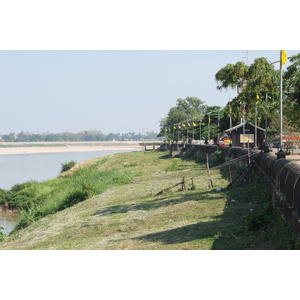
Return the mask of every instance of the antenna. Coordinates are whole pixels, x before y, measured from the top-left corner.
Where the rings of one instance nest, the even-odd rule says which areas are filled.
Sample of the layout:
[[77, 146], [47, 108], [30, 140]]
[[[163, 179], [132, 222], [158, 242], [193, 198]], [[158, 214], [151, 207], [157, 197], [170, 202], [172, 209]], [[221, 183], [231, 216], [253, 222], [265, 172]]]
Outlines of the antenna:
[[247, 50], [242, 50], [242, 60], [247, 66], [249, 63], [249, 51]]
[[[250, 64], [249, 63], [249, 51], [247, 50], [242, 50], [242, 62], [246, 65]], [[243, 85], [237, 87], [237, 94], [240, 94], [242, 91], [245, 85], [245, 83], [241, 84]]]

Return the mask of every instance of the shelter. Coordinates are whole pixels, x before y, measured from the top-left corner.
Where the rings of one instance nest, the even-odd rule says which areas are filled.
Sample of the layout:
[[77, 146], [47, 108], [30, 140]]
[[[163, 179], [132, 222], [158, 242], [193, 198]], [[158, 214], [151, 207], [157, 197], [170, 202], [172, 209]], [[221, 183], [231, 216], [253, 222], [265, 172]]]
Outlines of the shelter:
[[249, 122], [245, 122], [226, 130], [225, 131], [225, 132], [230, 134], [232, 141], [232, 146], [243, 147], [248, 147], [248, 142], [250, 148], [255, 148], [255, 143], [260, 150], [264, 147], [265, 134], [266, 130], [255, 125]]

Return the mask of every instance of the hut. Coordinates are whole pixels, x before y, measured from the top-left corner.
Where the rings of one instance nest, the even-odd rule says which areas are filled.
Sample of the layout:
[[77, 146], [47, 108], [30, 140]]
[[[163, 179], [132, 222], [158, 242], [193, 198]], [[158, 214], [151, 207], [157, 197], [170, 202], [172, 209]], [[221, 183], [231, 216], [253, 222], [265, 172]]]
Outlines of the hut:
[[258, 149], [263, 149], [264, 145], [265, 135], [266, 130], [255, 125], [250, 122], [241, 122], [243, 123], [228, 129], [224, 131], [229, 134], [230, 134], [232, 141], [232, 146], [243, 147], [248, 147], [248, 142], [250, 148], [255, 148], [256, 145]]

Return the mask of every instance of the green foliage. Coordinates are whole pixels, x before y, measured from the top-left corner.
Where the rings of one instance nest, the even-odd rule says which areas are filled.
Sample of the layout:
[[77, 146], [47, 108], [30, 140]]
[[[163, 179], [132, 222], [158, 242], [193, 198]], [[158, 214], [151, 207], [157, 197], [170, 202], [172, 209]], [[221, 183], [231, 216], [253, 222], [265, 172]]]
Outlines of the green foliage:
[[111, 170], [99, 171], [98, 167], [109, 159], [106, 158], [97, 162], [93, 165], [88, 167], [83, 167], [66, 176], [60, 177], [55, 180], [51, 180], [40, 183], [33, 181], [15, 185], [10, 192], [10, 205], [21, 210], [21, 220], [15, 229], [20, 229], [45, 216], [67, 208], [72, 206], [102, 192], [110, 186], [120, 185], [129, 183], [131, 179], [129, 175], [123, 172], [115, 170]]
[[228, 64], [217, 72], [215, 75], [215, 78], [218, 83], [221, 83], [217, 87], [219, 90], [231, 88], [242, 87], [247, 80], [248, 78], [248, 71], [249, 67], [242, 62], [238, 62], [235, 64]]
[[8, 191], [1, 189], [0, 190], [0, 205], [2, 205], [7, 202], [8, 203], [10, 199], [10, 193]]
[[[269, 61], [265, 58], [257, 58], [248, 68], [243, 62], [238, 62], [235, 64], [228, 64], [216, 73], [215, 78], [219, 84], [216, 88], [220, 90], [230, 88], [239, 88], [240, 94], [227, 104], [225, 111], [225, 115], [228, 125], [230, 110], [233, 123], [234, 124], [240, 123], [240, 118], [245, 118], [254, 123], [257, 117], [260, 126], [264, 128], [266, 119], [271, 120], [278, 117], [278, 108], [279, 104], [278, 100], [279, 96], [279, 91], [278, 87], [279, 83], [279, 73]], [[257, 106], [257, 94], [260, 97], [259, 102]]]
[[246, 224], [248, 229], [252, 231], [256, 231], [265, 229], [266, 227], [270, 225], [272, 220], [274, 216], [274, 209], [271, 203], [272, 202], [265, 202], [259, 207], [258, 211], [257, 211], [246, 216]]
[[78, 188], [71, 192], [66, 196], [59, 209], [59, 210], [63, 210], [64, 209], [72, 206], [87, 199], [92, 196], [92, 190], [88, 189], [83, 186], [80, 188]]
[[62, 165], [61, 172], [62, 173], [67, 171], [74, 167], [76, 164], [77, 163], [73, 160], [64, 164], [60, 164]]
[[216, 151], [211, 155], [210, 159], [212, 168], [214, 166], [215, 166], [219, 165], [225, 162], [225, 157], [224, 159], [223, 151]]
[[[223, 114], [220, 106], [208, 106], [204, 104], [205, 102], [195, 97], [186, 97], [186, 99], [177, 99], [176, 106], [171, 108], [168, 113], [167, 117], [162, 120], [160, 125], [161, 127], [160, 136], [165, 136], [165, 140], [169, 142], [175, 140], [183, 140], [190, 139], [194, 137], [194, 139], [200, 139], [200, 118], [201, 120], [201, 140], [209, 137], [212, 139], [217, 137], [218, 133], [218, 118], [220, 112], [220, 118], [222, 118]], [[178, 128], [178, 125], [175, 130], [173, 125], [176, 124], [180, 124], [185, 123], [185, 127]], [[187, 121], [192, 123], [194, 122], [196, 126], [188, 126]], [[210, 123], [208, 126], [209, 120], [208, 113], [210, 113]]]
[[5, 230], [4, 229], [3, 227], [0, 227], [0, 241], [1, 242], [4, 240], [5, 236], [5, 235], [1, 230]]

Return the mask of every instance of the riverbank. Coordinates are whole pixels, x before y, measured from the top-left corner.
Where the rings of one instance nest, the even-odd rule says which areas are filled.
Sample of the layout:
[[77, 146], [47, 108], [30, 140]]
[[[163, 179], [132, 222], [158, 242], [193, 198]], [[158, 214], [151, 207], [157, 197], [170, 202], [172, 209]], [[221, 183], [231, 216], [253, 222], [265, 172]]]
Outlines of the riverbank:
[[45, 153], [53, 153], [76, 152], [80, 152], [103, 151], [112, 151], [119, 150], [130, 151], [141, 150], [144, 148], [138, 144], [141, 142], [135, 141], [113, 142], [107, 141], [109, 142], [47, 142], [25, 143], [18, 142], [10, 143], [0, 143], [0, 155], [30, 154]]
[[[167, 250], [249, 249], [292, 249], [295, 245], [290, 229], [285, 227], [279, 215], [272, 211], [271, 196], [260, 179], [256, 176], [252, 181], [228, 190], [229, 176], [228, 171], [211, 170], [210, 177], [214, 187], [209, 189], [205, 163], [177, 157], [170, 159], [167, 153], [149, 151], [149, 152], [138, 151], [129, 153], [121, 153], [85, 162], [65, 176], [43, 183], [34, 185], [37, 196], [35, 200], [42, 199], [44, 205], [48, 194], [50, 203], [45, 209], [40, 206], [28, 212], [28, 225], [20, 229], [5, 239], [0, 249], [87, 249], [116, 250], [127, 249]], [[78, 184], [79, 180], [86, 190], [100, 185], [94, 181], [96, 176], [108, 180], [108, 171], [112, 174], [110, 186], [78, 204]], [[72, 174], [77, 183], [76, 187], [60, 188], [62, 182], [71, 178]], [[262, 219], [265, 207], [272, 212], [272, 218]], [[58, 206], [63, 208], [54, 214], [50, 209], [50, 204], [54, 208]], [[181, 184], [183, 177], [194, 179]], [[38, 217], [48, 209], [49, 214], [42, 218]], [[55, 196], [56, 189], [66, 195]], [[232, 177], [237, 175], [232, 167]], [[66, 204], [73, 204], [69, 208]], [[81, 192], [82, 196], [88, 195]], [[259, 228], [254, 228], [255, 223]]]

